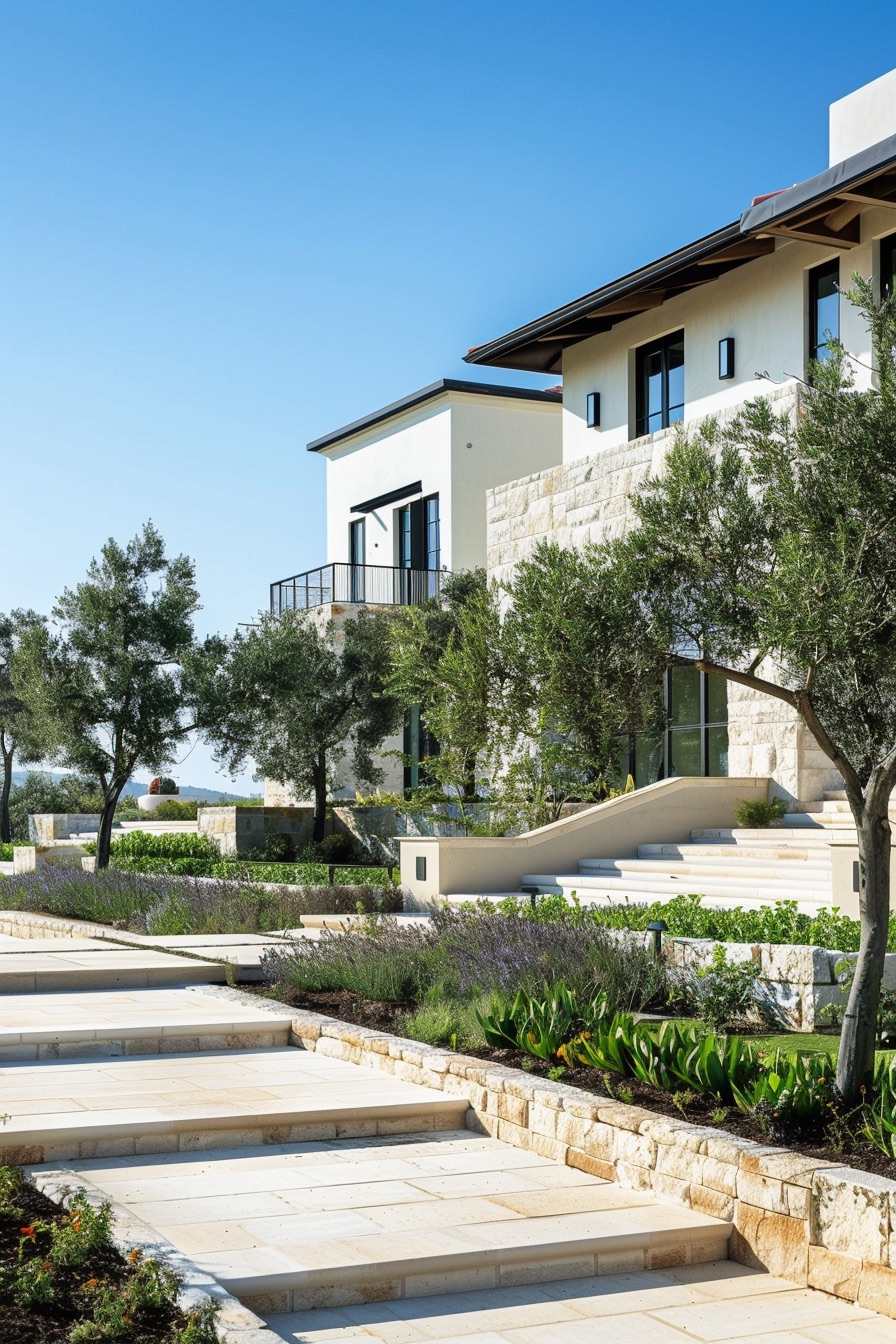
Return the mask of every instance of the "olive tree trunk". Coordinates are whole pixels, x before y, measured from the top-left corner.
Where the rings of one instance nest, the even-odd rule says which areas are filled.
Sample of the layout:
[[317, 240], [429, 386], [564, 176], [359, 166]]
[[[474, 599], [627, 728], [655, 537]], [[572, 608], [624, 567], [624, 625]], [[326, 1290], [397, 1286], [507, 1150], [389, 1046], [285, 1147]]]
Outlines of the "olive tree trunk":
[[0, 782], [0, 842], [9, 843], [12, 839], [9, 809], [9, 801], [12, 782], [13, 752], [2, 743], [2, 782]]
[[313, 844], [318, 844], [324, 839], [326, 822], [327, 790], [326, 753], [321, 749], [313, 768], [314, 796], [314, 811], [312, 837]]
[[838, 1088], [846, 1104], [858, 1105], [864, 1095], [870, 1096], [874, 1073], [878, 1010], [887, 948], [890, 905], [891, 832], [888, 809], [893, 782], [889, 771], [874, 771], [863, 795], [853, 788], [846, 788], [857, 829], [860, 882], [859, 900], [860, 944], [843, 1023], [837, 1071]]
[[108, 868], [110, 860], [110, 851], [115, 811], [120, 797], [127, 781], [127, 776], [112, 781], [104, 796], [104, 803], [99, 825], [97, 839], [96, 870]]

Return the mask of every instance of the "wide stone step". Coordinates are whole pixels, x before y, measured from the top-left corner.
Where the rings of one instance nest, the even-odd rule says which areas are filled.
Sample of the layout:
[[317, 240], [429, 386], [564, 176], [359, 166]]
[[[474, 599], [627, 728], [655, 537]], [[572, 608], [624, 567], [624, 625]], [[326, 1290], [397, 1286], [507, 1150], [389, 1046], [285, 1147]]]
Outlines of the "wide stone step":
[[692, 875], [684, 875], [680, 878], [658, 874], [615, 874], [611, 872], [580, 871], [579, 873], [549, 874], [525, 874], [520, 886], [568, 885], [577, 882], [583, 890], [603, 889], [620, 893], [635, 890], [654, 892], [661, 895], [695, 891], [707, 895], [714, 894], [767, 900], [791, 891], [801, 899], [821, 901], [830, 900], [830, 883], [820, 881], [815, 883], [786, 878], [762, 881], [751, 879], [740, 881], [733, 878], [697, 878]]
[[468, 1106], [466, 1099], [405, 1083], [391, 1075], [359, 1068], [318, 1053], [285, 1047], [272, 1049], [195, 1052], [110, 1059], [101, 1056], [56, 1063], [9, 1064], [4, 1067], [2, 1105], [9, 1118], [0, 1129], [0, 1163], [43, 1163], [106, 1155], [186, 1151], [304, 1139], [331, 1140], [343, 1135], [436, 1130], [463, 1125]]
[[212, 1153], [201, 1159], [182, 1154], [129, 1163], [99, 1161], [71, 1164], [73, 1183], [81, 1176], [149, 1224], [256, 1311], [264, 1314], [496, 1287], [724, 1259], [731, 1225], [610, 1183], [492, 1139], [461, 1131], [386, 1142], [374, 1139]]
[[758, 1269], [725, 1261], [666, 1267], [657, 1270], [525, 1284], [480, 1291], [269, 1316], [266, 1324], [276, 1339], [295, 1344], [402, 1344], [407, 1341], [460, 1344], [684, 1344], [688, 1341], [749, 1344], [883, 1344], [891, 1339], [892, 1325], [847, 1302], [821, 1292], [803, 1289]]
[[[761, 908], [780, 900], [793, 900], [800, 912], [812, 914], [830, 906], [830, 892], [807, 894], [796, 885], [788, 883], [772, 884], [756, 889], [712, 882], [702, 882], [697, 886], [687, 883], [666, 883], [644, 880], [601, 879], [592, 875], [574, 874], [527, 874], [522, 878], [521, 888], [535, 887], [542, 894], [564, 895], [568, 900], [573, 897], [586, 904], [606, 905], [647, 904], [670, 899], [682, 894], [699, 895], [705, 904], [719, 908]], [[465, 899], [476, 899], [468, 895]]]
[[579, 865], [581, 872], [597, 875], [606, 873], [624, 875], [668, 876], [671, 880], [680, 880], [688, 876], [758, 882], [762, 881], [791, 880], [806, 884], [830, 882], [831, 863], [803, 861], [790, 865], [793, 871], [782, 877], [780, 862], [774, 862], [768, 858], [752, 859], [746, 856], [734, 860], [715, 855], [710, 857], [687, 856], [677, 859], [666, 856], [654, 859], [645, 857], [618, 859], [582, 859]]
[[790, 825], [772, 828], [696, 828], [691, 831], [691, 841], [697, 843], [725, 843], [733, 845], [754, 844], [777, 846], [791, 843], [828, 848], [833, 838], [840, 838], [839, 830], [819, 825], [813, 818], [807, 818], [805, 825]]
[[798, 864], [810, 863], [824, 870], [830, 871], [830, 843], [826, 841], [822, 844], [780, 844], [755, 842], [751, 844], [736, 844], [728, 842], [706, 843], [651, 843], [638, 845], [638, 858], [651, 859], [666, 857], [691, 862], [695, 860], [709, 859], [720, 863], [741, 865], [744, 860], [759, 860], [777, 865], [782, 862]]
[[282, 1046], [290, 1044], [291, 1019], [288, 1013], [272, 1012], [188, 988], [109, 990], [7, 996], [3, 1001], [0, 1025], [0, 1063], [5, 1062], [173, 1053]]
[[146, 948], [121, 947], [102, 940], [74, 939], [18, 940], [5, 939], [0, 947], [0, 995], [73, 990], [126, 989], [206, 983], [221, 983], [227, 978], [224, 965], [190, 957], [182, 957]]

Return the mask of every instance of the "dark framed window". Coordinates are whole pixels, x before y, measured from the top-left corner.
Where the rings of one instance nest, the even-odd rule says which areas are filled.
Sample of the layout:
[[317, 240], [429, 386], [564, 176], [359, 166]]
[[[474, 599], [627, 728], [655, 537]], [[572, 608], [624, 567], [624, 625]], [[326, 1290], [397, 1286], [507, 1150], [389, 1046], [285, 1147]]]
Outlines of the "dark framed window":
[[880, 240], [879, 278], [880, 286], [880, 298], [891, 296], [894, 292], [894, 279], [896, 279], [896, 232]]
[[679, 331], [638, 349], [636, 355], [636, 437], [655, 432], [684, 419], [684, 331]]
[[840, 266], [839, 258], [809, 271], [809, 357], [822, 363], [831, 356], [830, 341], [840, 339], [840, 298], [838, 286]]
[[427, 761], [438, 754], [439, 748], [436, 740], [429, 730], [420, 712], [420, 706], [410, 706], [405, 715], [403, 748], [405, 760], [404, 773], [404, 790], [411, 790], [433, 782], [427, 768]]
[[362, 518], [349, 522], [349, 563], [351, 567], [350, 579], [351, 601], [356, 602], [363, 602], [365, 598], [365, 578], [364, 569], [366, 557], [366, 520]]
[[402, 576], [403, 590], [402, 602], [414, 600], [437, 595], [437, 581], [424, 576], [441, 569], [440, 522], [439, 498], [438, 493], [413, 501], [396, 511], [397, 561], [399, 569], [423, 572], [424, 577], [416, 579], [409, 575]]
[[619, 770], [621, 780], [630, 774], [638, 787], [672, 776], [728, 776], [728, 726], [727, 681], [722, 677], [700, 672], [690, 667], [674, 667], [667, 670], [664, 680], [666, 728], [656, 734], [633, 734], [621, 743]]

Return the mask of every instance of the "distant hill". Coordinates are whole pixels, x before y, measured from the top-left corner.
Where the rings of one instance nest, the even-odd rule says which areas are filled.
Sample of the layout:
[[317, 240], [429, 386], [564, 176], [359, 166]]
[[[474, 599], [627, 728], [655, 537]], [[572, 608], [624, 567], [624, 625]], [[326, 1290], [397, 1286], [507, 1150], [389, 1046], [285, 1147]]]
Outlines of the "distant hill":
[[[248, 796], [229, 792], [220, 789], [199, 787], [188, 785], [179, 785], [179, 797], [198, 801], [234, 803], [247, 800]], [[125, 787], [124, 793], [139, 796], [148, 792], [149, 781], [131, 779]], [[13, 784], [22, 784], [30, 771], [15, 769], [12, 773]], [[66, 772], [56, 771], [41, 771], [41, 773], [50, 775], [54, 781], [61, 780]]]

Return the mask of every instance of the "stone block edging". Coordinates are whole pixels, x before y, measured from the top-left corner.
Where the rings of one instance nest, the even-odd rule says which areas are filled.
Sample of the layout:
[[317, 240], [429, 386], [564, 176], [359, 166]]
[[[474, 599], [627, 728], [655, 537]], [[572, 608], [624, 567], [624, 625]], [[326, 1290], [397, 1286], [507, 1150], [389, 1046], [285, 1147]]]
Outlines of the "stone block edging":
[[110, 1202], [113, 1217], [112, 1228], [114, 1244], [126, 1256], [131, 1250], [140, 1249], [148, 1256], [161, 1260], [181, 1276], [181, 1288], [177, 1299], [184, 1310], [201, 1306], [210, 1297], [220, 1306], [215, 1321], [216, 1333], [223, 1344], [281, 1344], [281, 1337], [273, 1333], [264, 1321], [225, 1289], [212, 1275], [198, 1267], [190, 1258], [129, 1210], [113, 1201], [75, 1169], [68, 1167], [50, 1168], [26, 1168], [26, 1175], [40, 1191], [64, 1207], [69, 1207], [74, 1193], [82, 1189], [93, 1205]]
[[[896, 1180], [823, 1162], [784, 1148], [760, 1144], [714, 1128], [697, 1126], [503, 1066], [299, 1009], [289, 1009], [294, 1045], [338, 1059], [390, 1073], [406, 1081], [467, 1097], [470, 1104], [468, 1127], [594, 1175], [733, 1223], [730, 1258], [830, 1294], [896, 1319]], [[243, 997], [240, 991], [206, 985], [202, 993]], [[272, 1000], [272, 1009], [283, 1014], [285, 1006]]]

